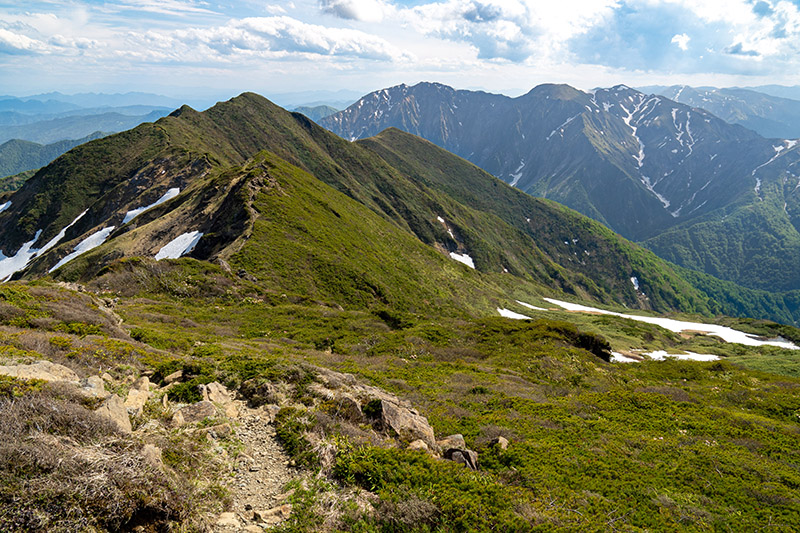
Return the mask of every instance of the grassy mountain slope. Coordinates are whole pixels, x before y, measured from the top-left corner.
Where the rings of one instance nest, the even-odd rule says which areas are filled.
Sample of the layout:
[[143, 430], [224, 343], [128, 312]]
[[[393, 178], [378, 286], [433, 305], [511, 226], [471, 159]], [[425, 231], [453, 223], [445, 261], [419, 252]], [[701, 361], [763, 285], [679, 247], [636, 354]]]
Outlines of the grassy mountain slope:
[[541, 85], [514, 99], [472, 91], [458, 91], [440, 84], [422, 83], [412, 87], [402, 85], [370, 93], [347, 109], [320, 122], [346, 139], [360, 139], [391, 126], [420, 136], [467, 159], [510, 184], [530, 194], [553, 199], [599, 221], [631, 240], [644, 243], [660, 256], [688, 268], [697, 269], [750, 288], [780, 292], [800, 289], [800, 223], [800, 196], [796, 171], [800, 156], [800, 145], [790, 140], [764, 138], [740, 125], [730, 124], [698, 107], [693, 107], [656, 95], [647, 95], [622, 85], [586, 93], [565, 85]]
[[[251, 157], [266, 148], [282, 163], [292, 165], [354, 200], [425, 244], [437, 249], [445, 260], [450, 253], [468, 255], [494, 287], [490, 305], [477, 279], [472, 286], [483, 310], [490, 310], [516, 284], [528, 286], [522, 293], [556, 290], [602, 302], [663, 311], [746, 314], [794, 322], [796, 311], [789, 300], [774, 301], [773, 310], [762, 313], [769, 300], [758, 297], [759, 307], [748, 306], [753, 299], [732, 286], [709, 283], [730, 305], [720, 308], [704, 291], [686, 282], [674, 268], [588, 219], [551, 202], [533, 199], [460, 159], [418, 138], [393, 130], [367, 141], [352, 144], [324, 130], [302, 115], [287, 112], [256, 95], [246, 94], [201, 113], [185, 106], [165, 119], [76, 148], [43, 170], [11, 198], [11, 207], [0, 215], [7, 255], [43, 228], [40, 243], [48, 241], [84, 210], [88, 211], [53, 249], [32, 261], [29, 276], [42, 275], [86, 237], [112, 225], [116, 227], [105, 245], [67, 265], [58, 275], [69, 278], [91, 275], [104, 265], [126, 256], [154, 256], [164, 245], [184, 232], [199, 231], [205, 234], [192, 255], [198, 258], [228, 261], [254, 224], [247, 172], [261, 172]], [[351, 289], [357, 278], [366, 283], [364, 292], [355, 291], [352, 302], [364, 303], [364, 293], [373, 305], [383, 305], [379, 291], [367, 288], [371, 282], [394, 288], [385, 271], [359, 277], [349, 261], [338, 264], [330, 256], [324, 261]], [[125, 211], [154, 202], [171, 186], [181, 189], [180, 196], [121, 225]], [[320, 242], [331, 218], [306, 231]], [[337, 230], [335, 241], [344, 241], [356, 228]], [[427, 268], [421, 268], [421, 278], [440, 279]], [[286, 290], [303, 292], [285, 275]], [[323, 297], [336, 300], [336, 292], [320, 291]], [[474, 304], [464, 297], [459, 305], [468, 309]], [[398, 254], [417, 254], [399, 247]], [[632, 278], [636, 278], [641, 290], [635, 290]]]
[[[590, 276], [571, 267], [576, 257], [554, 248], [544, 254], [528, 233], [505, 222], [495, 212], [468, 206], [439, 189], [443, 180], [422, 180], [394, 168], [372, 151], [340, 139], [298, 114], [290, 114], [258, 96], [247, 94], [201, 113], [184, 107], [163, 120], [77, 148], [40, 173], [13, 198], [11, 208], [0, 215], [0, 221], [10, 230], [5, 236], [7, 243], [16, 235], [18, 243], [27, 241], [36, 229], [45, 228], [41, 241], [49, 239], [87, 207], [89, 213], [67, 233], [64, 241], [34, 262], [32, 273], [43, 273], [57, 258], [66, 255], [81, 239], [105, 226], [118, 224], [123, 211], [143, 202], [140, 191], [154, 191], [181, 184], [184, 194], [112, 233], [112, 240], [154, 220], [157, 226], [139, 246], [120, 246], [111, 259], [121, 255], [154, 254], [163, 243], [183, 232], [202, 226], [205, 234], [214, 224], [202, 218], [193, 208], [211, 200], [214, 191], [200, 192], [198, 183], [224, 169], [241, 164], [264, 147], [372, 209], [422, 241], [445, 252], [469, 253], [480, 271], [501, 273], [504, 269], [525, 279], [608, 302], [619, 301], [643, 306], [630, 283], [628, 272], [609, 267]], [[670, 295], [654, 302], [656, 306], [706, 312], [701, 295], [683, 296], [697, 301], [683, 300], [655, 275], [639, 274], [654, 285]], [[556, 225], [547, 229], [555, 233], [575, 224], [581, 219], [549, 204], [536, 204], [535, 217]], [[611, 237], [616, 245], [626, 246], [606, 233], [596, 244], [591, 230], [582, 230], [582, 244], [603, 256], [615, 250], [604, 241]], [[178, 205], [187, 212], [179, 218], [190, 225], [169, 224], [155, 220]], [[499, 182], [469, 165], [474, 179], [482, 180], [491, 187], [505, 187]], [[439, 149], [433, 156], [456, 168], [465, 163]], [[537, 236], [538, 240], [564, 240], [564, 236]], [[59, 223], [45, 225], [51, 219]]]

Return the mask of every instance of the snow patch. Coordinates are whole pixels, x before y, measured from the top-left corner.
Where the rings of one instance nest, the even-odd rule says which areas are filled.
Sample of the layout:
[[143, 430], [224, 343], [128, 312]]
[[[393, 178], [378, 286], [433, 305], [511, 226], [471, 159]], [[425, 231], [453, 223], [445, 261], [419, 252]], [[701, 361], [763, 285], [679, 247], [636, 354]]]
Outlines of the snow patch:
[[560, 133], [563, 138], [563, 128], [565, 127], [576, 118], [580, 116], [580, 113], [571, 117], [570, 117], [559, 126], [551, 131], [549, 135], [547, 136], [546, 140], [550, 140], [551, 137], [557, 133]]
[[76, 245], [72, 253], [69, 254], [63, 258], [53, 267], [47, 272], [51, 273], [70, 261], [82, 254], [87, 252], [101, 245], [108, 237], [115, 228], [115, 226], [110, 226], [92, 234]]
[[630, 278], [630, 279], [636, 291], [639, 291], [640, 287], [638, 279], [636, 276], [634, 276]]
[[533, 310], [543, 311], [547, 311], [547, 309], [535, 306], [532, 305], [518, 300], [516, 300], [517, 303], [523, 306]]
[[11, 257], [7, 257], [0, 251], [0, 281], [7, 281], [14, 273], [25, 268], [30, 260], [37, 255], [38, 250], [31, 248], [35, 244], [43, 230], [38, 230], [32, 240], [24, 243], [15, 255]]
[[52, 239], [43, 247], [37, 251], [37, 255], [41, 255], [56, 245], [65, 235], [67, 230], [71, 227], [83, 217], [88, 211], [88, 209], [78, 215], [70, 224], [65, 227]]
[[770, 345], [788, 349], [800, 349], [797, 345], [785, 340], [761, 340], [743, 332], [722, 325], [689, 322], [659, 317], [635, 315], [628, 315], [557, 300], [549, 298], [543, 298], [544, 300], [559, 306], [569, 311], [575, 311], [613, 315], [648, 323], [655, 324], [677, 333], [685, 331], [693, 331], [716, 336], [729, 343], [737, 343], [749, 346], [757, 346]]
[[454, 252], [450, 252], [450, 256], [451, 258], [468, 266], [471, 268], [475, 269], [474, 262], [472, 258], [467, 254], [459, 254]]
[[134, 209], [127, 212], [123, 220], [122, 224], [125, 224], [140, 214], [169, 200], [177, 196], [180, 192], [180, 188], [170, 188], [166, 193], [152, 204]]
[[10, 207], [12, 203], [11, 201], [8, 201], [1, 205], [0, 206], [0, 213], [4, 211]]
[[155, 256], [155, 260], [168, 259], [176, 259], [192, 251], [200, 239], [204, 234], [198, 231], [183, 233], [162, 247]]
[[628, 357], [618, 352], [611, 351], [612, 358], [611, 356], [611, 362], [624, 363], [636, 363], [640, 362], [639, 360], [634, 358]]
[[513, 319], [530, 319], [530, 317], [517, 313], [507, 309], [498, 307], [497, 310], [499, 314], [503, 317]]
[[54, 237], [40, 249], [32, 249], [32, 246], [37, 240], [43, 230], [38, 231], [32, 240], [22, 246], [15, 256], [6, 258], [0, 250], [0, 281], [6, 281], [12, 274], [25, 268], [34, 257], [40, 256], [53, 247], [63, 238], [67, 230], [86, 214], [87, 210], [78, 215], [72, 222], [65, 227]]
[[525, 163], [524, 159], [522, 159], [518, 168], [511, 175], [513, 179], [511, 183], [509, 184], [512, 186], [516, 186], [520, 179], [522, 175], [522, 174], [521, 170], [525, 167]]
[[719, 356], [711, 354], [700, 354], [692, 352], [688, 352], [680, 354], [668, 353], [663, 350], [659, 350], [652, 352], [643, 354], [655, 360], [664, 360], [668, 358], [673, 358], [681, 360], [706, 361], [712, 361], [720, 359]]

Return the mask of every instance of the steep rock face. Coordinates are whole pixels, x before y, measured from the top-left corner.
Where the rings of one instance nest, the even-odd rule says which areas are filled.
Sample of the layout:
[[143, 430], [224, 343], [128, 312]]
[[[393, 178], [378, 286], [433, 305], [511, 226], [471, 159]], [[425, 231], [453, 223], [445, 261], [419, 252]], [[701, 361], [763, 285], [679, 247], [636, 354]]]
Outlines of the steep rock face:
[[[776, 253], [796, 271], [800, 266], [798, 222], [797, 165], [800, 160], [800, 147], [793, 141], [766, 139], [740, 126], [729, 124], [704, 110], [678, 103], [659, 95], [647, 95], [622, 85], [588, 94], [564, 85], [542, 85], [517, 98], [454, 90], [438, 84], [421, 84], [411, 87], [403, 85], [369, 94], [349, 108], [323, 120], [321, 124], [347, 139], [363, 138], [389, 126], [412, 132], [465, 158], [512, 185], [531, 194], [557, 200], [601, 222], [630, 239], [644, 242], [669, 260], [753, 287], [775, 290], [800, 289], [800, 276], [785, 275], [769, 258]], [[772, 206], [758, 217], [759, 223], [749, 228], [725, 221], [727, 216], [742, 209], [762, 211], [763, 205]], [[709, 240], [705, 223], [715, 220], [714, 233], [722, 232], [729, 241], [724, 250], [702, 242]], [[759, 277], [746, 274], [749, 262], [769, 265]], [[665, 236], [674, 230], [695, 236], [690, 244], [682, 244], [675, 235]], [[710, 267], [722, 253], [720, 268]]]

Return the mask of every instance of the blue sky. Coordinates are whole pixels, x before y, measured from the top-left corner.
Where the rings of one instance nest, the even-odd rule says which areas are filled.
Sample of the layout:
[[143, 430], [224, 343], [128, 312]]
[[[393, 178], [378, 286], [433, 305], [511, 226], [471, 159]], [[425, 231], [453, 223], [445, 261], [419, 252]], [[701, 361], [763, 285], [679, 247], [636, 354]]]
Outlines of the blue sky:
[[0, 2], [0, 93], [21, 95], [52, 91], [155, 92], [181, 98], [224, 98], [249, 90], [268, 95], [301, 91], [346, 89], [360, 94], [393, 84], [437, 81], [461, 88], [477, 88], [514, 95], [546, 82], [563, 82], [585, 89], [622, 83], [629, 85], [672, 84], [739, 86], [769, 84], [800, 85], [800, 0], [365, 0], [295, 0], [291, 2], [192, 0], [35, 0]]

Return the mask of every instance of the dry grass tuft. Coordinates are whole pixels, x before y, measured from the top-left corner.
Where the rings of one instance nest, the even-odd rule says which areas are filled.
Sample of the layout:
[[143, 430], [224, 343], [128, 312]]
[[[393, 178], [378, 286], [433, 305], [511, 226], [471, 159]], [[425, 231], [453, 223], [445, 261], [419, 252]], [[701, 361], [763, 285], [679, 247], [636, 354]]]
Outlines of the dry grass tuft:
[[66, 388], [45, 387], [41, 390], [16, 397], [0, 397], [0, 495], [0, 531], [43, 531], [128, 530], [141, 524], [150, 531], [163, 530], [171, 523], [184, 520], [192, 514], [193, 488], [165, 471], [147, 464], [141, 453], [141, 444], [117, 432], [113, 424], [88, 409]]

